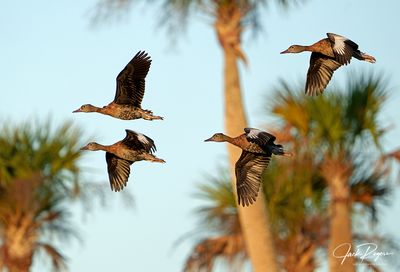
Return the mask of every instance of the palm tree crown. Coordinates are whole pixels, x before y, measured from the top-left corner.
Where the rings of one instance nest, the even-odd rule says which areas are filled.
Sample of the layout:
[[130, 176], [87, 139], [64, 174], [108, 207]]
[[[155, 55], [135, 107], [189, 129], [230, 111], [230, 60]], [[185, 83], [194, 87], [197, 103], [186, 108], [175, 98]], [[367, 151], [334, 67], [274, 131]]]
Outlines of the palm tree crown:
[[44, 251], [50, 258], [55, 269], [60, 269], [66, 266], [65, 257], [56, 247], [55, 238], [68, 239], [72, 237], [77, 237], [77, 233], [71, 225], [69, 211], [66, 204], [81, 192], [82, 186], [79, 174], [78, 161], [80, 157], [79, 149], [80, 145], [81, 131], [67, 122], [54, 131], [51, 127], [50, 122], [34, 124], [25, 123], [20, 126], [5, 125], [1, 130], [0, 137], [0, 231], [1, 238], [0, 268], [7, 268], [11, 271], [28, 271], [34, 257], [39, 250]]

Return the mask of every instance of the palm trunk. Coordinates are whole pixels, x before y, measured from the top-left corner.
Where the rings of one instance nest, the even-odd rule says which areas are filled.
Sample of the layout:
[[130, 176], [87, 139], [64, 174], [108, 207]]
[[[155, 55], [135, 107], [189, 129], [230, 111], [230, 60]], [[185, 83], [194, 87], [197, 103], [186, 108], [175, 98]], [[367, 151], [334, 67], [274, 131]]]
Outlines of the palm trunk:
[[352, 257], [352, 234], [351, 211], [350, 187], [348, 182], [349, 174], [351, 170], [350, 164], [346, 164], [344, 159], [341, 157], [338, 159], [328, 160], [323, 169], [326, 180], [327, 179], [331, 197], [330, 206], [330, 240], [328, 250], [328, 259], [330, 271], [334, 272], [338, 271], [345, 272], [355, 272], [355, 263], [353, 255]]
[[34, 248], [34, 244], [36, 240], [36, 235], [30, 231], [31, 219], [29, 216], [22, 217], [18, 216], [13, 217], [15, 218], [10, 218], [9, 223], [4, 232], [4, 239], [3, 252], [4, 258], [3, 263], [4, 267], [7, 267], [9, 272], [28, 272], [32, 264]]
[[7, 267], [9, 272], [29, 272], [30, 268], [32, 264], [33, 256], [33, 249], [29, 246], [29, 242], [28, 245], [26, 245], [22, 244], [18, 246], [18, 251], [15, 251], [15, 248], [11, 249], [7, 248], [6, 257], [5, 255], [6, 258], [4, 262], [4, 267]]
[[[239, 74], [238, 67], [238, 57], [245, 59], [240, 49], [240, 44], [234, 42], [240, 37], [240, 11], [238, 16], [232, 13], [223, 13], [227, 10], [220, 9], [218, 17], [215, 24], [215, 28], [224, 54], [224, 80], [225, 84], [224, 88], [225, 106], [225, 130], [228, 135], [235, 136], [243, 133], [243, 128], [246, 127], [246, 119], [241, 95]], [[268, 271], [273, 272], [277, 271], [277, 267], [274, 252], [272, 239], [263, 192], [260, 192], [257, 201], [249, 207], [238, 206], [239, 219], [246, 243], [247, 251], [252, 263], [253, 270], [257, 272], [263, 272]], [[236, 196], [236, 189], [235, 164], [240, 155], [241, 150], [231, 145], [228, 145], [228, 151], [232, 180], [232, 185]]]
[[329, 263], [330, 271], [334, 272], [336, 271], [351, 272], [355, 272], [355, 264], [354, 257], [351, 256], [346, 258], [337, 258], [340, 256], [345, 256], [352, 253], [352, 229], [351, 222], [350, 199], [350, 188], [346, 179], [339, 177], [334, 177], [330, 182], [332, 185], [328, 187], [330, 188], [331, 196], [334, 196], [330, 203], [330, 212], [331, 210], [330, 219], [330, 241], [328, 250], [329, 256]]
[[8, 271], [11, 272], [29, 272], [29, 269], [31, 264], [25, 264], [23, 260], [12, 263], [8, 267]]

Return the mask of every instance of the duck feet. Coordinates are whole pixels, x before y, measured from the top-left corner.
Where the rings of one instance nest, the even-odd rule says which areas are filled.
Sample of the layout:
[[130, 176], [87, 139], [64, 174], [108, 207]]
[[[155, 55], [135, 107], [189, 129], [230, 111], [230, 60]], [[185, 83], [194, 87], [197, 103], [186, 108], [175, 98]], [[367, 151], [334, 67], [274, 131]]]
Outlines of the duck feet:
[[166, 163], [166, 161], [162, 159], [155, 157], [150, 160], [151, 162]]
[[151, 115], [149, 116], [144, 116], [143, 119], [152, 121], [155, 120], [163, 120], [164, 118], [160, 116], [155, 116]]

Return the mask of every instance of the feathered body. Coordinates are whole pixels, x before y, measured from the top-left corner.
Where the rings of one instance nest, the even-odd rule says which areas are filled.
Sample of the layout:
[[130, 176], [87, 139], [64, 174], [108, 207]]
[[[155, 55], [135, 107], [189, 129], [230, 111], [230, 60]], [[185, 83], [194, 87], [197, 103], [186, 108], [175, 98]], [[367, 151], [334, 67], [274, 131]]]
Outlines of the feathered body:
[[118, 119], [125, 120], [143, 119], [148, 120], [162, 120], [163, 118], [158, 116], [154, 116], [152, 111], [148, 110], [145, 110], [139, 107], [137, 107], [127, 104], [120, 104], [112, 103], [101, 109], [99, 112], [110, 116], [115, 117], [117, 116]]

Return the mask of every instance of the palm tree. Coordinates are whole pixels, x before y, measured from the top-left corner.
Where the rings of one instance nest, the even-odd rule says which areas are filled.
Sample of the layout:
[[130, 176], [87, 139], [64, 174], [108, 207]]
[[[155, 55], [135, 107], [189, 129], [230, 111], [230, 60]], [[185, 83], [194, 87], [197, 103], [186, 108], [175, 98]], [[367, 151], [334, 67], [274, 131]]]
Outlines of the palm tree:
[[[185, 26], [192, 13], [199, 12], [211, 17], [214, 22], [213, 27], [217, 36], [219, 44], [223, 52], [224, 62], [224, 88], [225, 130], [228, 135], [239, 135], [247, 125], [246, 117], [242, 99], [238, 63], [239, 59], [246, 63], [246, 58], [241, 46], [242, 33], [247, 29], [259, 27], [259, 12], [262, 7], [267, 5], [271, 1], [261, 0], [165, 0], [162, 4], [163, 21], [167, 20], [169, 26]], [[257, 202], [250, 207], [239, 207], [239, 215], [252, 264], [255, 271], [276, 271], [276, 260], [269, 228], [269, 223], [263, 194], [261, 193]], [[132, 0], [99, 0], [95, 14], [94, 19], [99, 20], [107, 18], [118, 11], [126, 11], [136, 1]], [[238, 150], [228, 144], [228, 151], [232, 186], [235, 187], [235, 173], [234, 169], [235, 163], [240, 154]], [[279, 5], [286, 8], [291, 4], [301, 2], [296, 0], [275, 0]]]
[[[320, 166], [306, 159], [313, 158], [312, 151], [307, 151], [304, 145], [294, 148], [296, 156], [291, 161], [285, 160], [280, 160], [276, 163], [272, 162], [268, 170], [263, 177], [268, 209], [270, 216], [274, 241], [278, 252], [279, 266], [285, 271], [291, 272], [302, 271], [314, 271], [319, 265], [316, 259], [317, 250], [327, 251], [329, 236], [329, 219], [328, 215], [329, 197], [327, 185], [320, 172]], [[184, 271], [212, 271], [217, 260], [223, 260], [229, 267], [228, 271], [241, 271], [242, 265], [248, 261], [248, 256], [239, 222], [237, 208], [227, 172], [214, 177], [206, 178], [207, 183], [202, 183], [197, 187], [195, 196], [205, 201], [203, 205], [195, 210], [199, 220], [198, 228], [189, 237], [195, 236], [198, 240], [187, 260]], [[377, 202], [386, 201], [387, 195], [390, 191], [386, 184], [389, 172], [383, 171], [369, 173], [360, 166], [351, 181], [351, 200], [353, 207], [364, 207], [368, 213], [356, 208], [354, 213], [359, 219], [377, 221]], [[380, 246], [388, 245], [388, 252], [394, 252], [392, 245], [378, 236], [365, 238], [363, 234], [357, 233], [353, 236], [359, 243], [376, 241]], [[376, 271], [380, 271], [378, 266], [371, 261], [367, 265]]]
[[[322, 197], [315, 197], [319, 193], [314, 193], [315, 204], [306, 206], [307, 191], [306, 180], [301, 176], [301, 172], [306, 173], [299, 165], [303, 163], [298, 159], [297, 171], [289, 172], [294, 175], [298, 174], [295, 180], [291, 181], [287, 170], [290, 165], [283, 160], [270, 165], [269, 171], [264, 174], [263, 178], [265, 191], [267, 195], [267, 200], [266, 204], [271, 217], [273, 235], [278, 254], [279, 266], [287, 271], [314, 271], [317, 265], [315, 261], [315, 251], [325, 246], [327, 239], [327, 229], [324, 224], [327, 220]], [[185, 271], [212, 271], [217, 260], [222, 260], [229, 265], [229, 271], [241, 271], [244, 263], [248, 261], [248, 252], [244, 243], [244, 235], [240, 226], [238, 212], [231, 186], [228, 171], [226, 174], [208, 179], [207, 183], [198, 186], [196, 196], [204, 200], [204, 205], [198, 208], [196, 213], [199, 219], [198, 229], [194, 234], [200, 237], [186, 262]], [[322, 194], [325, 188], [314, 186], [315, 190]], [[288, 186], [289, 181], [294, 186]], [[317, 174], [316, 168], [313, 173]]]
[[215, 260], [220, 259], [226, 260], [232, 271], [235, 268], [240, 269], [244, 262], [248, 257], [240, 223], [239, 220], [235, 198], [232, 189], [228, 171], [221, 171], [219, 177], [207, 177], [208, 183], [200, 184], [197, 188], [195, 196], [200, 199], [204, 200], [207, 204], [197, 209], [196, 213], [199, 218], [199, 226], [195, 233], [201, 234], [206, 231], [210, 231], [214, 237], [208, 237], [200, 240], [196, 245], [186, 262], [184, 271], [198, 271], [204, 269], [207, 271], [212, 271]]
[[19, 272], [28, 271], [37, 252], [42, 250], [51, 259], [53, 267], [58, 271], [66, 266], [65, 257], [57, 248], [54, 238], [61, 239], [69, 239], [76, 236], [76, 232], [71, 225], [67, 204], [81, 192], [83, 185], [80, 179], [78, 166], [80, 141], [82, 134], [80, 130], [75, 128], [69, 123], [65, 123], [55, 130], [51, 128], [50, 122], [33, 125], [28, 122], [18, 126], [5, 125], [1, 130], [0, 140], [0, 270], [7, 269], [11, 272]]
[[[384, 86], [378, 78], [371, 77], [367, 78], [361, 77], [351, 84], [348, 95], [338, 94], [312, 100], [303, 96], [300, 87], [297, 93], [292, 91], [286, 83], [282, 83], [276, 95], [277, 99], [268, 107], [278, 118], [278, 129], [272, 131], [279, 141], [287, 146], [295, 155], [292, 160], [273, 160], [263, 176], [263, 184], [275, 242], [279, 254], [280, 266], [287, 271], [313, 271], [318, 265], [315, 259], [315, 252], [319, 249], [327, 250], [332, 231], [332, 214], [328, 215], [332, 205], [330, 176], [326, 174], [327, 158], [331, 157], [331, 148], [335, 145], [343, 144], [350, 153], [346, 157], [352, 165], [352, 171], [347, 180], [349, 188], [348, 205], [354, 215], [369, 215], [373, 222], [377, 220], [377, 202], [384, 200], [390, 191], [386, 181], [390, 178], [390, 170], [380, 163], [376, 164], [381, 149], [373, 148], [359, 150], [360, 146], [371, 146], [370, 141], [379, 143], [383, 132], [377, 125], [376, 118], [382, 107], [385, 95]], [[208, 230], [208, 236], [202, 238], [195, 247], [187, 262], [187, 267], [206, 268], [210, 270], [215, 260], [221, 257], [231, 263], [236, 257], [243, 262], [247, 252], [240, 242], [241, 230], [238, 226], [237, 211], [233, 201], [233, 197], [223, 181], [230, 178], [211, 179], [212, 185], [202, 185], [199, 189], [201, 197], [207, 200], [207, 204], [199, 209], [200, 228]], [[337, 131], [328, 131], [330, 125], [339, 131], [346, 130], [346, 136], [355, 128], [360, 134], [355, 140], [353, 146], [345, 145], [339, 141], [340, 137], [336, 138], [330, 147], [323, 139], [321, 135], [334, 135]], [[323, 122], [314, 116], [316, 109], [324, 108], [343, 113], [343, 107], [351, 120], [345, 118], [339, 119], [337, 123]], [[380, 133], [377, 138], [373, 137], [361, 127], [368, 127]], [[368, 103], [358, 103], [359, 109], [348, 109], [349, 105], [354, 105], [357, 101], [368, 101]], [[360, 213], [359, 206], [366, 208], [369, 213]], [[368, 118], [364, 118], [359, 112], [364, 112]], [[370, 263], [371, 268], [378, 269], [374, 264]], [[331, 220], [331, 227], [327, 227]], [[331, 256], [330, 249], [327, 256]], [[324, 123], [327, 127], [321, 127]], [[322, 129], [328, 130], [322, 133]]]
[[[277, 94], [277, 100], [272, 110], [294, 129], [298, 135], [309, 139], [309, 148], [315, 151], [314, 156], [320, 160], [321, 172], [328, 186], [330, 194], [330, 224], [329, 265], [331, 271], [355, 271], [354, 258], [348, 258], [342, 263], [342, 259], [333, 256], [343, 256], [352, 245], [351, 204], [351, 181], [356, 173], [359, 157], [366, 161], [373, 159], [377, 162], [382, 154], [381, 141], [385, 130], [380, 125], [378, 118], [387, 97], [386, 87], [381, 77], [371, 76], [362, 76], [348, 82], [346, 89], [347, 93], [334, 92], [314, 99], [307, 99], [292, 93], [286, 85], [282, 86], [285, 91]], [[292, 116], [295, 111], [297, 116]]]

